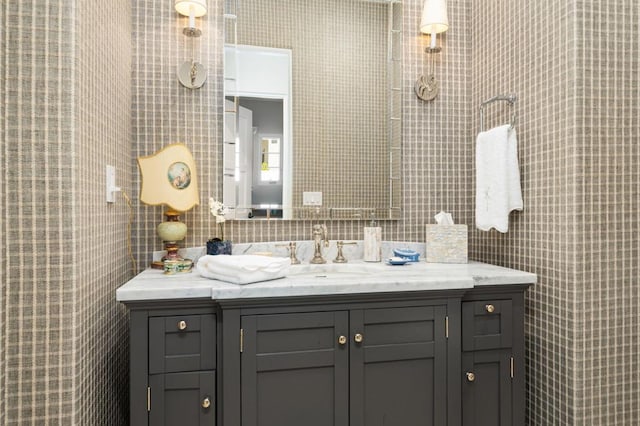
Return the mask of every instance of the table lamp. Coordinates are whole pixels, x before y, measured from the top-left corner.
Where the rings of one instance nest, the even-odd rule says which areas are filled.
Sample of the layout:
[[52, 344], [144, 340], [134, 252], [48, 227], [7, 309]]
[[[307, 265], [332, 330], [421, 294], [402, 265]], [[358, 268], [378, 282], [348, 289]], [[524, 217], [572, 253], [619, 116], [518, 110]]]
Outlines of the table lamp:
[[164, 243], [167, 253], [163, 256], [161, 261], [155, 261], [151, 263], [151, 268], [163, 269], [165, 260], [183, 260], [178, 253], [178, 242], [185, 238], [187, 231], [187, 227], [179, 218], [181, 212], [187, 211], [199, 203], [196, 167], [192, 154], [183, 143], [175, 143], [169, 145], [152, 155], [137, 158], [141, 176], [141, 185], [140, 200], [144, 203], [150, 205], [164, 205], [168, 207], [165, 213], [166, 221], [159, 224], [156, 231]]

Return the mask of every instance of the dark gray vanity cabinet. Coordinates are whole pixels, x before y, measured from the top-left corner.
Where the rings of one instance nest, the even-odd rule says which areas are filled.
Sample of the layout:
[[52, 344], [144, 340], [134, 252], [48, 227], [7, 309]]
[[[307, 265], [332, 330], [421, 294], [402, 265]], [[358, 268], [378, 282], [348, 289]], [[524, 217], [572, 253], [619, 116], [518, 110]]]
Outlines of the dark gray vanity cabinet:
[[283, 426], [316, 426], [435, 425], [447, 425], [447, 305], [426, 305], [419, 306], [353, 309], [330, 311], [242, 316], [241, 321], [243, 337], [241, 359], [242, 426], [274, 425]]
[[470, 292], [462, 302], [462, 382], [463, 426], [515, 426], [524, 425], [524, 324], [523, 291], [507, 293], [489, 289]]
[[148, 425], [161, 426], [216, 425], [217, 391], [216, 371], [217, 357], [217, 315], [211, 301], [186, 304], [179, 302], [161, 302], [149, 304], [132, 304], [130, 316], [130, 389], [131, 395], [130, 424], [138, 426]]
[[130, 376], [131, 426], [175, 425], [272, 426], [512, 426], [524, 426], [524, 292], [528, 285], [489, 286], [455, 290], [222, 300], [198, 299], [166, 301], [127, 302], [130, 312]]

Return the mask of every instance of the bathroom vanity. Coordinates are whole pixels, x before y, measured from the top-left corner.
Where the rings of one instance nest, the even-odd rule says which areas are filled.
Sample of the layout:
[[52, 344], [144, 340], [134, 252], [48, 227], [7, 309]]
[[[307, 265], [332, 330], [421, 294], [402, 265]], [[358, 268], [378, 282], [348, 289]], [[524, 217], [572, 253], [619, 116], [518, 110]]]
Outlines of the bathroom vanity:
[[167, 277], [157, 270], [146, 270], [116, 291], [118, 300], [130, 309], [130, 393], [132, 425], [316, 426], [437, 425], [524, 425], [524, 292], [536, 279], [536, 275], [480, 263], [455, 265], [418, 263], [401, 266], [362, 263], [315, 265], [302, 265], [285, 279], [239, 286], [202, 278], [195, 273]]

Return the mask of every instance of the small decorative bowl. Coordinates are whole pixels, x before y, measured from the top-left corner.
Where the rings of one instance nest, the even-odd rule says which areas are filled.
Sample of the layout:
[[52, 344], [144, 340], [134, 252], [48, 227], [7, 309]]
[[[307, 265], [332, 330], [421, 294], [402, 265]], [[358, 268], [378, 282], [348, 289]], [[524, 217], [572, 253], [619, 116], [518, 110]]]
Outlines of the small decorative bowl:
[[417, 252], [413, 250], [406, 248], [395, 248], [397, 249], [393, 249], [393, 252], [396, 257], [399, 257], [405, 259], [409, 262], [418, 262], [420, 254]]
[[163, 263], [164, 274], [170, 275], [180, 273], [191, 272], [193, 265], [193, 261], [190, 259], [185, 259], [181, 260], [165, 260]]

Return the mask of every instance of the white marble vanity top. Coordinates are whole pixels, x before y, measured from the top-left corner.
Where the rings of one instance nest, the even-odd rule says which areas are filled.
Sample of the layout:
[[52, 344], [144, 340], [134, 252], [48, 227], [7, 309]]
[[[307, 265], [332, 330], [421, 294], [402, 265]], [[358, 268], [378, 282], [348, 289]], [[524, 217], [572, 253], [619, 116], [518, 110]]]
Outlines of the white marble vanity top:
[[201, 298], [210, 298], [218, 300], [346, 294], [436, 290], [470, 289], [476, 286], [514, 284], [531, 284], [537, 282], [534, 274], [477, 262], [471, 262], [467, 264], [444, 264], [419, 262], [396, 266], [383, 263], [367, 263], [355, 260], [345, 264], [333, 264], [330, 260], [324, 265], [293, 265], [287, 277], [275, 280], [243, 285], [237, 285], [209, 279], [201, 277], [196, 271], [174, 275], [165, 275], [162, 271], [147, 269], [116, 290], [117, 301], [124, 302], [155, 300]]

